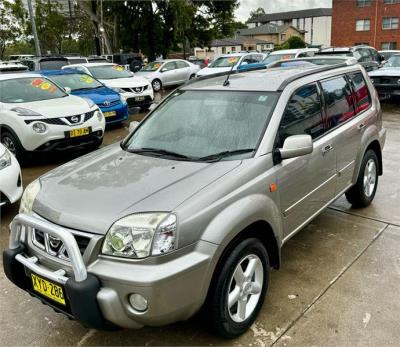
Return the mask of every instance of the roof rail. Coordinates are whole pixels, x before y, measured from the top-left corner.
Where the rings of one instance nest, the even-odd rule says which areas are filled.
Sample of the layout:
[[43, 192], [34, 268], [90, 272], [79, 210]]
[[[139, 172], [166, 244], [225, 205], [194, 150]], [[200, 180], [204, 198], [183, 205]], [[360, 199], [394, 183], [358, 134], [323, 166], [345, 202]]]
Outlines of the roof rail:
[[298, 74], [290, 77], [283, 81], [277, 90], [278, 91], [282, 92], [287, 85], [301, 78], [309, 76], [318, 73], [333, 70], [339, 68], [345, 67], [349, 67], [350, 66], [345, 63], [341, 63], [339, 64], [329, 65], [311, 69]]

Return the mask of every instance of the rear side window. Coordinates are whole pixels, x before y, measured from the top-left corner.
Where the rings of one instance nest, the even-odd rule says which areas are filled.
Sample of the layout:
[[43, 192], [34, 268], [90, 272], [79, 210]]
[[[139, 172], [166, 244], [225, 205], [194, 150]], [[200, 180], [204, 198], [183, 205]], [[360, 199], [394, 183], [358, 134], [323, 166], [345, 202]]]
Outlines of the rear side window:
[[321, 102], [317, 87], [317, 85], [308, 85], [300, 89], [291, 97], [280, 125], [278, 132], [278, 143], [281, 147], [286, 138], [293, 135], [309, 134], [313, 139], [323, 134], [324, 130], [324, 126], [321, 109]]
[[40, 70], [58, 70], [62, 68], [64, 66], [68, 64], [69, 63], [65, 60], [42, 60], [44, 61], [40, 61], [39, 66], [40, 64]]
[[354, 107], [351, 89], [344, 76], [341, 76], [330, 80], [322, 81], [321, 84], [325, 101], [326, 106], [327, 124], [327, 131], [345, 122], [355, 116], [355, 112]]
[[357, 72], [348, 75], [354, 91], [354, 95], [356, 104], [356, 113], [358, 113], [368, 109], [371, 103], [371, 99], [367, 85], [365, 80], [364, 77], [361, 72]]

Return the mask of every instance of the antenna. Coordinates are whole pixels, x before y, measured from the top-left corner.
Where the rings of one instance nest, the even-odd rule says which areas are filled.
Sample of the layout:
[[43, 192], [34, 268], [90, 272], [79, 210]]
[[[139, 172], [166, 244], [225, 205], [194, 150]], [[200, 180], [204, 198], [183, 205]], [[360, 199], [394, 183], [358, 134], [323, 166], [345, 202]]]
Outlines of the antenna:
[[230, 84], [229, 79], [229, 78], [232, 73], [233, 69], [236, 64], [236, 61], [232, 66], [232, 67], [228, 73], [226, 78], [223, 83], [223, 86], [228, 86]]

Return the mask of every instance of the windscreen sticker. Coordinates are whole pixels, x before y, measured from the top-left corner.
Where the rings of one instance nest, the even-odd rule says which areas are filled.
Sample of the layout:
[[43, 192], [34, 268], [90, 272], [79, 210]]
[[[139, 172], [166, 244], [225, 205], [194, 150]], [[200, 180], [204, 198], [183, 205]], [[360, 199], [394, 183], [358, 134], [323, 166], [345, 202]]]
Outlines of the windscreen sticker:
[[124, 67], [119, 65], [114, 65], [113, 68], [114, 69], [118, 71], [123, 71], [124, 69]]
[[284, 55], [282, 58], [282, 60], [287, 60], [291, 59], [291, 55]]
[[87, 75], [84, 75], [80, 76], [80, 81], [90, 84], [94, 82], [94, 79], [91, 77]]
[[236, 63], [238, 60], [238, 58], [236, 57], [232, 57], [228, 58], [228, 63], [232, 65]]
[[268, 96], [266, 95], [260, 95], [258, 99], [258, 101], [262, 102], [266, 102], [268, 100]]
[[162, 64], [161, 63], [157, 63], [153, 65], [155, 69], [156, 69], [160, 68]]
[[39, 88], [44, 91], [49, 91], [47, 92], [53, 93], [57, 90], [55, 86], [48, 82], [42, 79], [38, 79], [40, 78], [36, 79], [35, 79], [31, 82], [31, 86], [37, 88]]

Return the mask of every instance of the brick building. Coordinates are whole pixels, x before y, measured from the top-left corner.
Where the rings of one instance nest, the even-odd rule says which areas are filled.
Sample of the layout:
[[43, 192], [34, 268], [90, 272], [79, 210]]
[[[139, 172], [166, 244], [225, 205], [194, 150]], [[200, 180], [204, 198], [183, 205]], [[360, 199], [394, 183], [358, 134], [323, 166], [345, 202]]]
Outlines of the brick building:
[[376, 48], [379, 50], [384, 49], [400, 49], [400, 0], [332, 0], [333, 7], [332, 12], [332, 46], [352, 46], [358, 44], [367, 44]]

